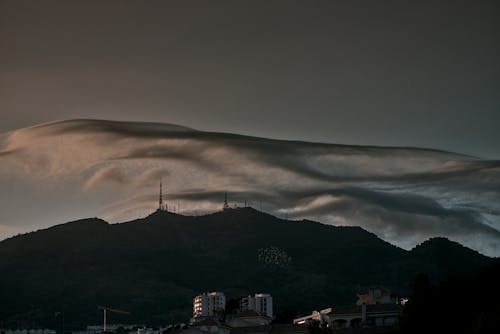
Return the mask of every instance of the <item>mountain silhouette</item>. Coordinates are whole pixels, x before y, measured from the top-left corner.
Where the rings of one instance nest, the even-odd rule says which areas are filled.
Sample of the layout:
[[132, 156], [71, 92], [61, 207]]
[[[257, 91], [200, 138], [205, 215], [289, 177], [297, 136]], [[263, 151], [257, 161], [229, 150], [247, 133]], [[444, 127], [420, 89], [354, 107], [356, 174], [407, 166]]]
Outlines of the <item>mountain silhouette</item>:
[[415, 273], [426, 272], [434, 280], [439, 281], [451, 275], [474, 273], [496, 260], [443, 238], [430, 239], [409, 252], [379, 239], [376, 235], [358, 227], [336, 227], [307, 220], [295, 221], [280, 219], [249, 207], [232, 209], [201, 216], [185, 216], [159, 210], [144, 218], [118, 224], [110, 224], [98, 218], [84, 219], [21, 235], [0, 242], [0, 316], [4, 326], [37, 327], [58, 327], [61, 322], [59, 315], [64, 313], [66, 328], [77, 328], [100, 321], [101, 315], [97, 309], [97, 305], [107, 305], [129, 311], [131, 315], [110, 315], [111, 322], [125, 322], [163, 324], [186, 320], [191, 316], [192, 298], [198, 293], [215, 290], [225, 292], [229, 299], [256, 292], [265, 292], [273, 294], [276, 313], [292, 310], [302, 313], [336, 304], [354, 303], [356, 292], [371, 285], [380, 284], [403, 296], [409, 294], [409, 285]]

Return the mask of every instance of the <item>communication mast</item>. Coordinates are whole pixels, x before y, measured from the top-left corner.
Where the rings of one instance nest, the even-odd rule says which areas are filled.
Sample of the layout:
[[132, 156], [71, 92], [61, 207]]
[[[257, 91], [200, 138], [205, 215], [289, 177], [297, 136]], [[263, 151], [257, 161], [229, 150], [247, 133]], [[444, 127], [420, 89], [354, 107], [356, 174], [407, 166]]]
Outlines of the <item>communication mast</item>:
[[160, 189], [159, 200], [159, 204], [158, 211], [168, 211], [168, 207], [166, 203], [165, 204], [163, 200], [162, 187], [162, 182], [160, 179]]
[[227, 197], [227, 192], [225, 192], [225, 197], [223, 207], [223, 211], [228, 210], [230, 208], [228, 204]]

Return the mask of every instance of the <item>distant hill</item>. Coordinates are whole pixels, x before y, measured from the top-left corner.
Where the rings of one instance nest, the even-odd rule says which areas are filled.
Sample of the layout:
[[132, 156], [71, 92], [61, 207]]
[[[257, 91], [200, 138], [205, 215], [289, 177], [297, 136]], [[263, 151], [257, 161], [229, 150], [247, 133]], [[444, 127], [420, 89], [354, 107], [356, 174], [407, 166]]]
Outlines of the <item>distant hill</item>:
[[267, 292], [273, 294], [276, 313], [292, 310], [303, 313], [331, 305], [355, 302], [355, 291], [374, 284], [381, 284], [403, 295], [409, 293], [409, 284], [416, 273], [426, 272], [435, 280], [442, 280], [450, 274], [462, 274], [473, 273], [494, 260], [446, 239], [430, 239], [409, 252], [395, 246], [358, 227], [334, 227], [311, 221], [293, 221], [283, 220], [250, 208], [239, 208], [202, 216], [185, 216], [158, 211], [145, 218], [119, 224], [110, 224], [97, 218], [81, 220], [18, 236], [0, 242], [0, 317], [4, 326], [41, 327], [59, 328], [63, 311], [66, 329], [102, 321], [97, 305], [105, 305], [130, 311], [132, 315], [110, 315], [110, 321], [162, 324], [187, 320], [191, 314], [191, 299], [202, 291], [223, 290], [230, 299], [254, 292]]

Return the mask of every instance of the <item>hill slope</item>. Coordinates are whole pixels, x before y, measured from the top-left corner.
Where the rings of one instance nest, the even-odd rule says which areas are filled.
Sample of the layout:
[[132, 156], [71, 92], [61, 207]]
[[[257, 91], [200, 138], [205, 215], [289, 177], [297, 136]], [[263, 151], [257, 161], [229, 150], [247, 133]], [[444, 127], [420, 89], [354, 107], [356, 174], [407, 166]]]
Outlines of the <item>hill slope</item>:
[[[359, 227], [333, 227], [310, 221], [286, 221], [247, 207], [196, 217], [157, 211], [146, 218], [120, 224], [109, 224], [99, 219], [87, 219], [69, 223], [8, 239], [0, 243], [0, 301], [0, 317], [6, 325], [43, 326], [55, 327], [59, 320], [54, 317], [55, 312], [64, 312], [68, 327], [100, 322], [97, 305], [108, 305], [131, 311], [132, 317], [115, 316], [114, 321], [161, 323], [187, 319], [190, 315], [192, 297], [198, 293], [211, 290], [222, 290], [231, 298], [254, 292], [268, 292], [274, 295], [276, 312], [294, 308], [301, 313], [329, 305], [354, 302], [356, 289], [374, 284], [382, 284], [400, 293], [407, 293], [408, 284], [414, 273], [425, 270], [439, 280], [450, 272], [456, 273], [476, 270], [492, 260], [452, 242], [441, 242], [438, 248], [434, 242], [425, 243], [410, 252], [391, 245]], [[441, 261], [452, 253], [454, 261]], [[430, 252], [437, 252], [440, 256], [429, 256]]]

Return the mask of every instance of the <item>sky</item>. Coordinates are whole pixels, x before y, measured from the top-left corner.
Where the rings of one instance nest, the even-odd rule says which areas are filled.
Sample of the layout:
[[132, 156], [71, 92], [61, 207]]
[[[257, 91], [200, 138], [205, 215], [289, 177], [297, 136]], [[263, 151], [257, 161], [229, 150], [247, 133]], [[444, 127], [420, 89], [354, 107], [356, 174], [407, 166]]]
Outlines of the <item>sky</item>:
[[500, 42], [500, 5], [498, 1], [191, 1], [47, 1], [0, 0], [0, 133], [41, 123], [67, 119], [82, 118], [174, 123], [202, 130], [238, 133], [264, 137], [344, 144], [428, 147], [463, 153], [488, 159], [500, 159]]

